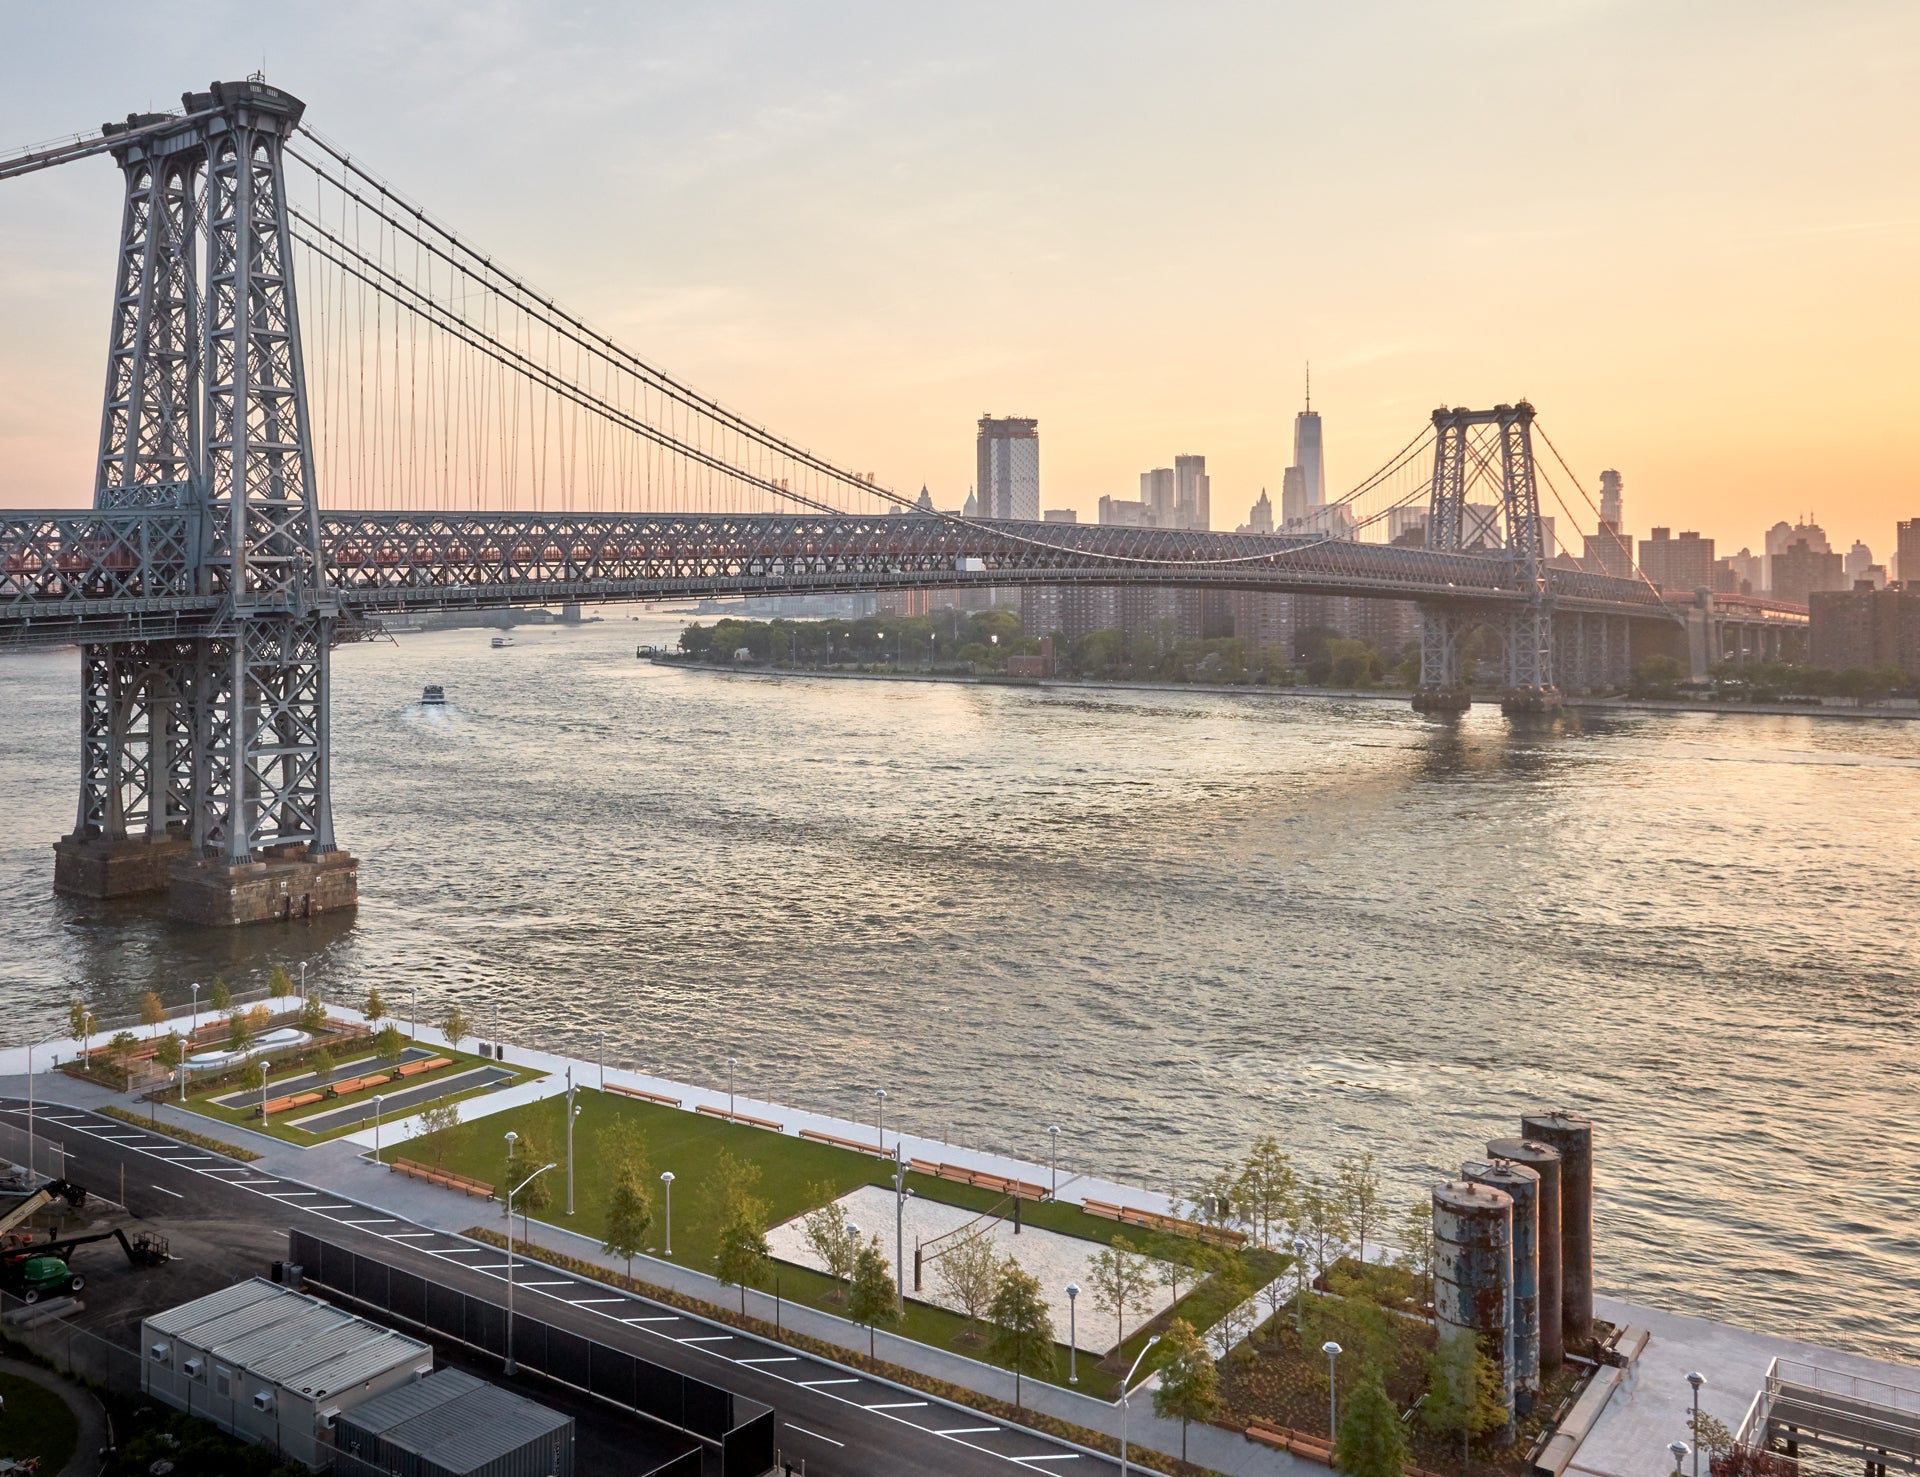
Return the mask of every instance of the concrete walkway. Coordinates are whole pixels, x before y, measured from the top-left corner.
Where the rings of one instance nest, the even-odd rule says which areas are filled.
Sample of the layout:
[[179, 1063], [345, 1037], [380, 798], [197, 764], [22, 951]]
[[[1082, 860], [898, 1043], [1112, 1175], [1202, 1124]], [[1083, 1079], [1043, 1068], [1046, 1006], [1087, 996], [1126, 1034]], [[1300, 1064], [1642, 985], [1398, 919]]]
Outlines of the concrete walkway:
[[83, 1387], [35, 1364], [0, 1356], [0, 1371], [39, 1385], [59, 1396], [76, 1419], [78, 1430], [73, 1456], [60, 1472], [47, 1477], [95, 1477], [104, 1467], [108, 1438], [105, 1412], [97, 1398]]

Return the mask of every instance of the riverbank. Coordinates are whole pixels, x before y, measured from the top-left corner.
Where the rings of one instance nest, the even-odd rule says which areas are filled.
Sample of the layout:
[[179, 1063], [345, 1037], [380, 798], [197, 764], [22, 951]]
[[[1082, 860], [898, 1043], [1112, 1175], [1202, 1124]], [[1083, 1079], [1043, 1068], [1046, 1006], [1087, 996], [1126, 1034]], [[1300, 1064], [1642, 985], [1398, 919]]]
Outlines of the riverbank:
[[[865, 672], [850, 670], [742, 665], [693, 661], [655, 655], [645, 659], [656, 666], [738, 676], [783, 677], [874, 682], [936, 683], [996, 687], [1102, 690], [1346, 701], [1380, 701], [1410, 704], [1414, 693], [1408, 689], [1356, 689], [1132, 681], [1117, 679], [1060, 678], [1011, 678], [995, 675], [925, 672]], [[1622, 711], [1920, 721], [1920, 705], [1905, 708], [1772, 703], [1729, 703], [1613, 697], [1568, 697], [1563, 706], [1574, 710]], [[1497, 706], [1498, 694], [1475, 695], [1477, 705]]]

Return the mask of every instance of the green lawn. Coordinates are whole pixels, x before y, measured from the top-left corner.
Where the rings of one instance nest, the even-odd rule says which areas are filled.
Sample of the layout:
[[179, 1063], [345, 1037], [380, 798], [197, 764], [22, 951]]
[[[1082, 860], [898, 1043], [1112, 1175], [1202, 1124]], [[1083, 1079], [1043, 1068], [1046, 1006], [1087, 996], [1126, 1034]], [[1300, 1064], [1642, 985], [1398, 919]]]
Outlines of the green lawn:
[[[558, 1095], [461, 1125], [447, 1135], [411, 1140], [396, 1152], [505, 1188], [505, 1132], [533, 1137], [536, 1163], [560, 1162], [536, 1184], [547, 1188], [546, 1203], [528, 1206], [516, 1199], [514, 1211], [594, 1237], [603, 1235], [606, 1185], [596, 1168], [602, 1161], [601, 1138], [617, 1123], [633, 1123], [645, 1137], [655, 1198], [653, 1255], [663, 1254], [664, 1211], [658, 1174], [673, 1171], [672, 1219], [673, 1261], [711, 1272], [718, 1226], [710, 1170], [722, 1150], [760, 1171], [756, 1193], [768, 1206], [769, 1225], [784, 1222], [865, 1184], [892, 1185], [888, 1162], [844, 1149], [626, 1097], [581, 1089], [575, 1131], [575, 1216], [565, 1215], [565, 1098]], [[1117, 1236], [1138, 1250], [1153, 1252], [1168, 1243], [1161, 1234], [1092, 1217], [1073, 1204], [1027, 1203], [1021, 1209], [1026, 1224], [1109, 1245]], [[899, 1332], [922, 1342], [984, 1359], [963, 1316], [909, 1300]], [[921, 1198], [984, 1211], [1003, 1199], [991, 1191], [910, 1172], [906, 1181]], [[781, 1297], [836, 1312], [835, 1283], [823, 1274], [780, 1263]], [[1096, 1395], [1107, 1393], [1115, 1377], [1100, 1370], [1098, 1358], [1083, 1351], [1078, 1358], [1079, 1388]], [[1203, 1285], [1179, 1304], [1179, 1313], [1203, 1328], [1219, 1316]], [[1267, 1252], [1243, 1252], [1249, 1276], [1269, 1281], [1285, 1263]], [[1056, 1384], [1067, 1382], [1068, 1352], [1060, 1345]], [[1129, 1358], [1145, 1334], [1132, 1334], [1126, 1347]]]
[[73, 1455], [79, 1430], [74, 1416], [60, 1396], [37, 1382], [0, 1372], [0, 1399], [4, 1399], [4, 1409], [0, 1409], [0, 1456], [23, 1460], [38, 1456], [41, 1472], [49, 1477], [60, 1472]]
[[[257, 1100], [250, 1092], [246, 1106], [227, 1106], [212, 1100], [241, 1090], [234, 1074], [224, 1074], [219, 1082], [188, 1093], [185, 1108], [210, 1119], [247, 1128], [295, 1145], [308, 1146], [352, 1133], [365, 1126], [351, 1124], [315, 1132], [294, 1126], [292, 1120], [371, 1100], [376, 1093], [389, 1094], [452, 1077], [482, 1065], [502, 1066], [515, 1073], [513, 1082], [458, 1092], [447, 1100], [457, 1103], [485, 1092], [494, 1091], [545, 1075], [534, 1069], [493, 1062], [479, 1056], [451, 1050], [427, 1048], [436, 1056], [451, 1057], [454, 1065], [412, 1078], [403, 1078], [378, 1087], [367, 1088], [275, 1115], [264, 1126], [258, 1115]], [[389, 1070], [365, 1040], [360, 1042], [361, 1054], [339, 1062], [332, 1077], [339, 1081]], [[304, 1065], [277, 1072], [288, 1079], [312, 1069]], [[268, 1099], [281, 1094], [269, 1078]], [[411, 1116], [419, 1107], [397, 1110], [398, 1117]]]

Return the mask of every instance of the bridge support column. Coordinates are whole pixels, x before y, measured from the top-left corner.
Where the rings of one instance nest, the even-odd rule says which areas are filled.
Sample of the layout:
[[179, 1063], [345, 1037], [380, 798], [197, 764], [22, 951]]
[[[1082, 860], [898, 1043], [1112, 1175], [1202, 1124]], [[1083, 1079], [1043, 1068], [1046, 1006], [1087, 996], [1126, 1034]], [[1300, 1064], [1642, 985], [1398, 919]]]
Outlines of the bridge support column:
[[1553, 679], [1553, 661], [1550, 613], [1539, 604], [1509, 614], [1505, 623], [1505, 660], [1507, 681], [1502, 700], [1502, 712], [1511, 715], [1551, 712], [1561, 707], [1561, 694]]
[[1463, 637], [1472, 623], [1452, 608], [1424, 604], [1420, 608], [1421, 630], [1421, 677], [1412, 699], [1412, 706], [1417, 712], [1454, 713], [1466, 711], [1471, 705], [1470, 693], [1460, 669], [1460, 651]]

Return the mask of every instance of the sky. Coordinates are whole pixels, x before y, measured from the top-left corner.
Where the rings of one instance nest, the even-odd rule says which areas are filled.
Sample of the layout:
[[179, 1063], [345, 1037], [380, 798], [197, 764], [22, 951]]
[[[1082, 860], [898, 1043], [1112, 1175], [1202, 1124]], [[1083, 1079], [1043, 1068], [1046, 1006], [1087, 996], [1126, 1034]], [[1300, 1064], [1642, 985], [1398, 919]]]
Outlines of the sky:
[[[1264, 487], [1277, 502], [1307, 361], [1325, 424], [1330, 492], [1351, 487], [1416, 433], [1435, 405], [1529, 400], [1592, 496], [1605, 466], [1623, 472], [1629, 528], [1701, 529], [1729, 553], [1810, 512], [1836, 542], [1890, 554], [1895, 519], [1920, 516], [1920, 10], [1911, 0], [1775, 0], [1265, 3], [680, 4], [424, 3], [47, 5], [0, 0], [0, 149], [52, 138], [255, 69], [307, 101], [309, 122], [505, 262], [635, 349], [770, 428], [881, 481], [958, 506], [973, 476], [974, 422], [984, 413], [1040, 419], [1042, 506], [1092, 514], [1100, 496], [1137, 497], [1139, 472], [1190, 452], [1208, 456], [1215, 526], [1232, 527]], [[118, 172], [104, 157], [0, 184], [0, 506], [74, 506], [89, 500], [119, 203]]]

